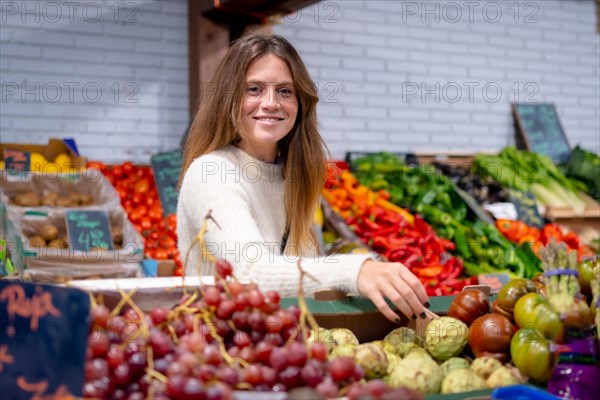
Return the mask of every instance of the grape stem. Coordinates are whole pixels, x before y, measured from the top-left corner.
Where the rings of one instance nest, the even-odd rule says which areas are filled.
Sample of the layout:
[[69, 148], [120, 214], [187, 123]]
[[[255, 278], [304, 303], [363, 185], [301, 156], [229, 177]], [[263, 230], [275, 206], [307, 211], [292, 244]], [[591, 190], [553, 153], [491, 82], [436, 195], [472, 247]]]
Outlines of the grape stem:
[[[310, 312], [306, 303], [303, 287], [303, 281], [305, 276], [306, 276], [316, 282], [320, 281], [301, 267], [301, 260], [298, 258], [297, 265], [300, 274], [298, 288], [298, 300], [300, 311], [300, 329], [302, 333], [303, 340], [306, 341], [308, 337], [307, 326], [307, 319], [311, 328], [316, 334], [318, 331], [318, 324]], [[288, 339], [288, 343], [294, 341], [297, 335], [297, 331]]]
[[[117, 316], [120, 312], [123, 306], [127, 303], [126, 298], [122, 296], [119, 302], [115, 308], [114, 308], [110, 314], [111, 317]], [[132, 297], [138, 289], [136, 287], [129, 292], [128, 297]], [[118, 290], [122, 291], [120, 288]]]
[[[199, 277], [202, 277], [203, 259], [213, 264], [215, 264], [217, 260], [215, 256], [210, 253], [207, 249], [205, 244], [204, 237], [208, 228], [208, 221], [212, 220], [219, 229], [221, 229], [219, 225], [216, 221], [211, 215], [212, 209], [207, 212], [207, 214], [203, 219], [201, 228], [199, 232], [193, 240], [188, 249], [186, 253], [185, 261], [184, 265], [187, 266], [189, 258], [191, 251], [196, 243], [197, 243], [200, 248], [200, 256], [196, 269]], [[203, 296], [204, 292], [202, 284], [202, 280], [200, 280], [200, 290]], [[181, 277], [185, 277], [185, 267]], [[185, 284], [184, 289], [185, 291]]]

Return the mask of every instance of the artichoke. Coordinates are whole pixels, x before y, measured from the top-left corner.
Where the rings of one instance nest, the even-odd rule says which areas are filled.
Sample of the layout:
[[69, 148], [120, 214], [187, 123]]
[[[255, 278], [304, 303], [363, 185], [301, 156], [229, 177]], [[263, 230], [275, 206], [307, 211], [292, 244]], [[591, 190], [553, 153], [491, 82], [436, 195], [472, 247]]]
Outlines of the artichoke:
[[357, 346], [353, 344], [345, 344], [334, 347], [329, 354], [328, 358], [332, 361], [333, 359], [341, 356], [354, 357], [356, 350]]
[[475, 359], [471, 365], [471, 370], [483, 380], [487, 380], [494, 371], [502, 367], [502, 364], [497, 360], [495, 358], [484, 356]]
[[402, 327], [394, 330], [387, 335], [386, 336], [383, 341], [393, 348], [395, 353], [402, 357], [403, 357], [412, 349], [421, 347], [422, 343], [421, 338], [417, 334], [415, 330], [406, 327]]
[[452, 357], [447, 360], [443, 362], [440, 366], [445, 376], [452, 370], [461, 369], [469, 369], [470, 366], [468, 361], [466, 359], [458, 357]]
[[382, 377], [387, 373], [388, 365], [388, 360], [386, 354], [381, 347], [371, 343], [367, 343], [356, 346], [355, 351], [354, 358], [356, 362], [364, 371], [366, 379], [373, 379]]
[[417, 390], [425, 394], [433, 394], [439, 392], [441, 383], [443, 378], [443, 373], [440, 367], [431, 357], [416, 353], [413, 357], [410, 355], [397, 364], [386, 380], [389, 385], [393, 387], [406, 387]]
[[492, 373], [486, 381], [486, 385], [491, 388], [495, 388], [513, 385], [517, 385], [521, 383], [517, 377], [507, 368], [503, 366], [501, 366]]
[[487, 389], [486, 382], [469, 369], [456, 369], [449, 372], [447, 376], [443, 380], [441, 386], [441, 394], [453, 393], [457, 393], [476, 390]]
[[461, 353], [468, 341], [469, 335], [469, 329], [466, 324], [459, 320], [451, 317], [443, 317], [431, 320], [427, 325], [425, 333], [425, 347], [433, 357], [440, 361], [444, 361], [451, 357], [455, 356]]
[[319, 333], [319, 341], [323, 342], [330, 351], [336, 346], [347, 344], [359, 345], [359, 342], [355, 335], [348, 329], [342, 328], [334, 328], [332, 329], [325, 329]]

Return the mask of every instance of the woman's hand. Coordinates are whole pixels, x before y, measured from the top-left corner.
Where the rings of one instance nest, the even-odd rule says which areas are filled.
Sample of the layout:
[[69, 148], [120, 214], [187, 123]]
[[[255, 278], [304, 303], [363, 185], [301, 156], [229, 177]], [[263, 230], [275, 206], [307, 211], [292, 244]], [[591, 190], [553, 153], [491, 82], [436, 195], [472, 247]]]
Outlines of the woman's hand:
[[389, 319], [394, 322], [399, 322], [399, 317], [389, 306], [385, 300], [385, 296], [404, 314], [409, 318], [417, 319], [417, 317], [426, 318], [425, 307], [429, 300], [424, 288], [420, 281], [401, 263], [393, 263], [368, 260], [363, 265], [360, 270], [357, 281], [357, 286], [360, 293], [370, 299], [379, 310]]

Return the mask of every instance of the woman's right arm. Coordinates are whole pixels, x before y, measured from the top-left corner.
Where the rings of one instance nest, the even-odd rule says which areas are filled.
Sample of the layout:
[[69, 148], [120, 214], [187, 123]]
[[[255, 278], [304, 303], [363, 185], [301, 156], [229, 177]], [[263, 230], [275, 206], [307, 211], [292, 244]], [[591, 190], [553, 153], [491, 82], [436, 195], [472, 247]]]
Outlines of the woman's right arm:
[[[218, 258], [227, 259], [233, 265], [235, 274], [238, 278], [256, 282], [262, 290], [276, 290], [283, 296], [297, 296], [300, 275], [296, 258], [278, 255], [278, 245], [266, 243], [251, 212], [250, 205], [241, 186], [234, 182], [221, 179], [216, 175], [202, 176], [202, 167], [193, 163], [184, 179], [179, 197], [178, 210], [178, 230], [180, 250], [183, 261], [194, 236], [199, 232], [204, 217], [210, 209], [218, 227], [212, 221], [204, 238], [211, 252]], [[319, 288], [336, 288], [349, 293], [360, 293], [370, 299], [387, 318], [395, 322], [398, 318], [383, 299], [387, 296], [406, 316], [419, 315], [424, 312], [423, 304], [428, 300], [421, 283], [403, 265], [395, 263], [383, 263], [372, 260], [369, 254], [322, 256], [315, 252], [314, 256], [302, 258], [301, 265], [304, 271], [317, 278], [319, 282], [306, 278], [302, 285], [308, 295]], [[198, 260], [197, 248], [191, 252], [190, 260]]]

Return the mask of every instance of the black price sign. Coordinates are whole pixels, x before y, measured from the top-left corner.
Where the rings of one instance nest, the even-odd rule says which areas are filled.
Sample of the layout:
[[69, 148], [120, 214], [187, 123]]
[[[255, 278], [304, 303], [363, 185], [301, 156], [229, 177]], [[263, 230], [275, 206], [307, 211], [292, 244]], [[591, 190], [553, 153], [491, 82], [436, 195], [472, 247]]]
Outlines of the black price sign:
[[72, 210], [67, 212], [66, 218], [69, 241], [74, 250], [87, 251], [93, 248], [100, 248], [109, 250], [113, 250], [112, 241], [112, 237], [108, 217], [106, 212], [97, 210], [87, 211], [76, 211]]
[[89, 322], [90, 299], [88, 294], [78, 289], [56, 287], [56, 286], [0, 281], [0, 386], [3, 399], [17, 400], [54, 398], [59, 399], [81, 397], [84, 381], [84, 368]]
[[519, 140], [521, 147], [525, 147], [527, 150], [548, 156], [556, 164], [564, 162], [568, 159], [571, 151], [565, 134], [560, 122], [554, 104], [513, 104], [513, 111], [518, 131], [521, 136]]
[[7, 172], [12, 173], [20, 173], [29, 172], [31, 169], [31, 156], [30, 152], [25, 151], [6, 148], [4, 151], [4, 167]]
[[178, 196], [177, 186], [181, 169], [182, 161], [181, 153], [178, 151], [172, 151], [170, 152], [160, 153], [156, 154], [151, 157], [151, 164], [158, 192], [161, 205], [163, 210], [163, 214], [166, 216], [176, 213]]
[[517, 213], [517, 218], [528, 225], [539, 228], [543, 228], [545, 224], [543, 219], [539, 214], [535, 197], [531, 192], [525, 192], [513, 189], [509, 189], [509, 194], [510, 200], [515, 206]]

